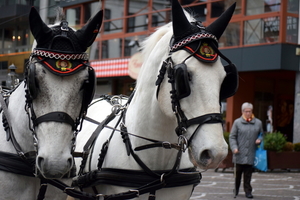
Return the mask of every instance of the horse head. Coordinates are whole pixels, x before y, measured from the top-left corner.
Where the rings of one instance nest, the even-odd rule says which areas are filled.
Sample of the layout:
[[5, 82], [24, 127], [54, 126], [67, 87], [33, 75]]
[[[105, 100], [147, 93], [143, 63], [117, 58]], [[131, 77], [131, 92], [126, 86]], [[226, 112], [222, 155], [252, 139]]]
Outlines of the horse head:
[[101, 26], [103, 14], [101, 10], [81, 29], [76, 31], [68, 26], [68, 21], [63, 21], [59, 24], [49, 27], [44, 23], [35, 8], [32, 8], [29, 15], [30, 29], [36, 41], [36, 45], [33, 49], [29, 63], [26, 68], [25, 76], [26, 92], [26, 109], [29, 114], [37, 153], [36, 160], [36, 168], [37, 174], [47, 178], [63, 178], [72, 168], [74, 163], [72, 154], [74, 149], [76, 135], [86, 113], [87, 107], [93, 98], [96, 80], [93, 68], [89, 66], [87, 54], [85, 52], [95, 39]]
[[[191, 18], [183, 10], [177, 0], [172, 0], [172, 18], [173, 35], [169, 43], [169, 47], [170, 51], [162, 65], [157, 81], [157, 98], [159, 106], [163, 113], [173, 119], [177, 123], [176, 132], [180, 140], [183, 140], [189, 153], [190, 161], [196, 166], [204, 169], [217, 167], [220, 162], [227, 156], [228, 148], [223, 136], [223, 119], [220, 113], [220, 101], [231, 96], [236, 93], [238, 82], [236, 67], [218, 49], [218, 41], [228, 24], [231, 18], [235, 8], [235, 4], [228, 8], [220, 17], [207, 27], [203, 27], [202, 23]], [[222, 65], [220, 57], [230, 64], [226, 66]], [[168, 93], [171, 93], [171, 102], [169, 97]]]

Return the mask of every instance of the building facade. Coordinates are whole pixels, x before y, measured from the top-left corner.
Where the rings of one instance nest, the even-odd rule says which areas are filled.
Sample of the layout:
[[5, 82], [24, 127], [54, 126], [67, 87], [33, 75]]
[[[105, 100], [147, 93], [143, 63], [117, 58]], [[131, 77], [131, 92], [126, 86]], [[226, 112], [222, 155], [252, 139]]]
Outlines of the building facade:
[[[265, 131], [267, 131], [269, 109], [272, 108], [272, 121], [273, 131], [279, 131], [285, 134], [289, 141], [300, 142], [300, 71], [299, 58], [300, 54], [299, 35], [299, 0], [184, 0], [180, 0], [183, 7], [206, 26], [212, 22], [235, 1], [237, 6], [231, 21], [220, 40], [219, 45], [222, 52], [236, 64], [239, 72], [239, 88], [236, 95], [222, 102], [225, 122], [225, 130], [229, 131], [234, 120], [241, 115], [240, 105], [245, 101], [254, 103], [254, 114], [263, 121]], [[13, 6], [16, 10], [15, 15], [4, 15], [4, 11], [0, 13], [0, 30], [2, 45], [0, 60], [2, 71], [16, 59], [19, 63], [14, 63], [18, 68], [16, 73], [22, 73], [24, 64], [29, 55], [32, 38], [28, 31], [28, 26], [24, 26], [25, 18], [25, 6], [20, 13], [17, 8], [18, 3], [24, 3], [23, 6], [34, 5], [38, 6], [42, 17], [48, 23], [54, 23], [56, 15], [55, 9], [58, 5], [62, 7], [69, 25], [78, 28], [82, 26], [100, 9], [104, 9], [104, 22], [99, 35], [89, 50], [91, 65], [95, 68], [98, 82], [97, 95], [108, 93], [113, 94], [130, 94], [134, 87], [135, 80], [142, 62], [139, 51], [140, 43], [158, 27], [171, 21], [170, 0], [113, 0], [91, 1], [86, 0], [64, 1], [45, 0], [25, 1], [20, 0]], [[9, 5], [1, 5], [0, 10], [6, 10], [12, 1], [3, 1]], [[22, 54], [23, 58], [16, 58]], [[15, 25], [19, 23], [24, 25]]]

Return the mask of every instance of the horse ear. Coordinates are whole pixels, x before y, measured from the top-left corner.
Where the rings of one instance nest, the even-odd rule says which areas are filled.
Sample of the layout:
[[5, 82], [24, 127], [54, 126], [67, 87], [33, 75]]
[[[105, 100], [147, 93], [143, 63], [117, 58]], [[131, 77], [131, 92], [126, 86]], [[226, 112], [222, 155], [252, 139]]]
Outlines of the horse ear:
[[29, 15], [29, 21], [30, 29], [33, 35], [36, 40], [37, 44], [42, 44], [47, 42], [51, 40], [53, 36], [53, 33], [51, 29], [44, 23], [39, 14], [37, 10], [33, 7], [32, 6]]
[[88, 23], [79, 30], [75, 31], [77, 32], [75, 33], [78, 39], [78, 40], [82, 46], [82, 47], [86, 48], [90, 46], [94, 41], [98, 33], [102, 23], [103, 17], [103, 10], [100, 10]]
[[174, 40], [175, 42], [178, 41], [187, 34], [187, 31], [191, 29], [191, 25], [189, 21], [187, 19], [181, 6], [178, 1], [179, 0], [172, 0], [172, 12], [173, 30]]
[[229, 22], [230, 21], [236, 6], [236, 3], [235, 3], [229, 7], [218, 19], [216, 19], [213, 23], [206, 27], [207, 30], [217, 37], [217, 39], [219, 39], [223, 33], [227, 26]]

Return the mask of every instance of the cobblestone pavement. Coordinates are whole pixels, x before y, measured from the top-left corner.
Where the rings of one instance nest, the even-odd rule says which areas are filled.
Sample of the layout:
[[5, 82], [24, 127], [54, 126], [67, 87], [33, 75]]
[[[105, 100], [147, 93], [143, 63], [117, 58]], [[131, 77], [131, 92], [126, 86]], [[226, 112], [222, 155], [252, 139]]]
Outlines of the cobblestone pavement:
[[[254, 199], [261, 200], [300, 200], [300, 170], [288, 172], [286, 171], [258, 172], [254, 172], [252, 176], [252, 181], [253, 193]], [[243, 190], [243, 183], [241, 183], [240, 193], [235, 199], [233, 196], [233, 190], [234, 180], [233, 169], [227, 169], [224, 172], [220, 170], [216, 172], [212, 169], [202, 173], [202, 178], [201, 182], [195, 189], [191, 198], [191, 200], [218, 200], [222, 199], [227, 200], [246, 200], [245, 194]]]

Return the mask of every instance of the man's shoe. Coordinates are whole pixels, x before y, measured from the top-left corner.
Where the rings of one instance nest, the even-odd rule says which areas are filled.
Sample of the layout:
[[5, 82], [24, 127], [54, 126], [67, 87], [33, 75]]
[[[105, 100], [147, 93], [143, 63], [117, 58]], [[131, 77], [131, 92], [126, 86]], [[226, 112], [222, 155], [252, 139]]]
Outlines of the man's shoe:
[[251, 193], [247, 193], [244, 195], [248, 198], [253, 198], [253, 195]]

